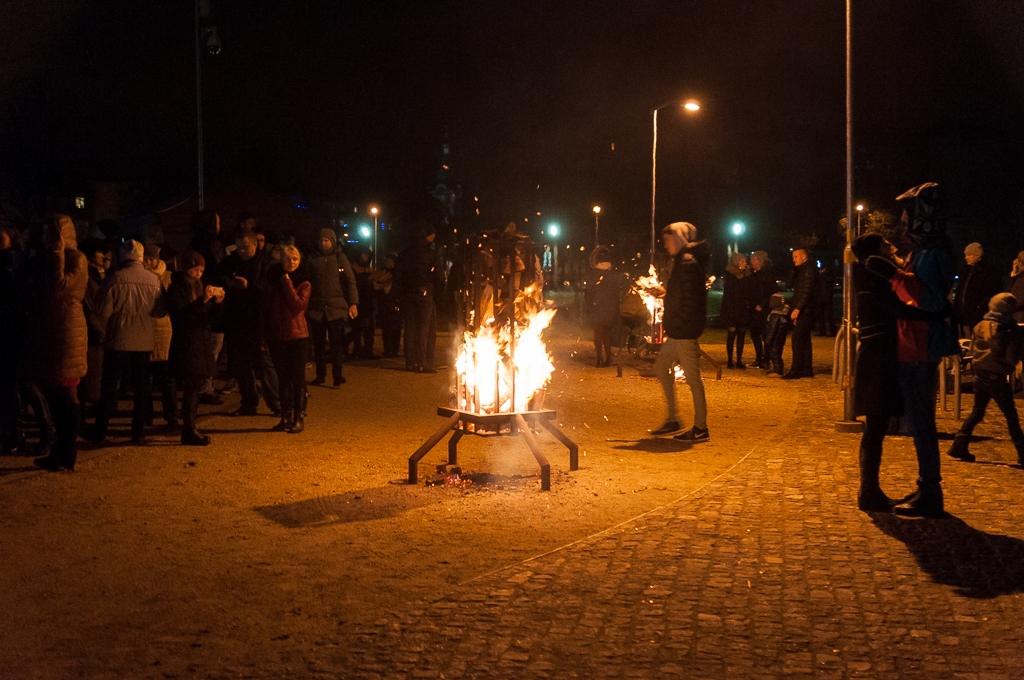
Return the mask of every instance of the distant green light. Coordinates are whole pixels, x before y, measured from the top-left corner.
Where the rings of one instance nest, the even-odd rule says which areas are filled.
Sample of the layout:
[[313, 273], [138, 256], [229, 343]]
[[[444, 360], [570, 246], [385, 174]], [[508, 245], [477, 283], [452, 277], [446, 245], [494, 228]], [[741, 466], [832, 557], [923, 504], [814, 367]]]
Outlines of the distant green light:
[[553, 224], [549, 225], [548, 232], [552, 237], [556, 237], [560, 234], [560, 229], [557, 224], [551, 223]]
[[372, 231], [370, 227], [366, 225], [359, 226], [359, 232], [362, 237], [368, 238], [372, 235]]
[[746, 227], [740, 222], [735, 222], [732, 226], [732, 233], [737, 236], [742, 235]]

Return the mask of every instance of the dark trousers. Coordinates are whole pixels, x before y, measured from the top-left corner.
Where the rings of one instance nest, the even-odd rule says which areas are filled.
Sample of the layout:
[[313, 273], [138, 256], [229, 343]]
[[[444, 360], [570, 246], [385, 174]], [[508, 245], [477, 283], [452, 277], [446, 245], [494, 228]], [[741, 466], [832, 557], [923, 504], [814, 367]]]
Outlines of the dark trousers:
[[21, 434], [19, 425], [20, 405], [18, 382], [11, 376], [0, 377], [0, 449], [4, 452], [18, 448], [21, 443]]
[[196, 423], [198, 411], [198, 400], [205, 378], [193, 375], [187, 375], [182, 378], [182, 401], [181, 405], [182, 431], [183, 436], [192, 433], [196, 431]]
[[937, 362], [899, 362], [899, 377], [906, 418], [913, 439], [919, 467], [919, 476], [917, 481], [919, 488], [933, 490], [939, 488], [941, 483], [939, 450], [936, 424]]
[[77, 457], [77, 441], [81, 412], [77, 391], [77, 386], [65, 386], [54, 384], [47, 384], [42, 386], [43, 394], [49, 405], [50, 412], [52, 416], [56, 434], [51, 451], [51, 456], [67, 469], [74, 469]]
[[[594, 324], [593, 331], [594, 336], [593, 340], [595, 348], [597, 361], [599, 363], [605, 360], [610, 362], [611, 356], [611, 324]], [[602, 356], [602, 348], [604, 351]]]
[[407, 369], [421, 368], [430, 370], [434, 369], [434, 360], [436, 340], [436, 310], [433, 298], [429, 296], [411, 298], [404, 306], [405, 316], [405, 356]]
[[767, 354], [767, 360], [770, 360], [773, 371], [779, 374], [784, 373], [783, 353], [786, 341], [787, 334], [784, 332], [778, 332], [772, 340], [771, 344], [766, 348]]
[[764, 341], [767, 328], [767, 318], [769, 311], [766, 309], [759, 312], [755, 310], [751, 314], [751, 320], [749, 328], [751, 341], [755, 354], [755, 364], [765, 364], [768, 358], [764, 348]]
[[323, 382], [326, 378], [327, 373], [328, 343], [332, 370], [332, 380], [337, 385], [343, 377], [343, 360], [345, 353], [345, 318], [339, 318], [329, 322], [325, 317], [320, 321], [307, 316], [310, 338], [312, 342], [316, 368], [316, 381]]
[[734, 342], [736, 346], [736, 362], [742, 362], [742, 356], [745, 342], [746, 328], [738, 328], [735, 330], [728, 330], [726, 344], [728, 361], [732, 362]]
[[815, 315], [812, 308], [808, 308], [801, 311], [793, 327], [792, 334], [792, 363], [790, 371], [795, 374], [808, 376], [813, 375], [812, 355], [812, 343], [811, 339], [815, 324]]
[[225, 338], [225, 348], [227, 353], [229, 372], [237, 381], [241, 400], [240, 408], [244, 411], [252, 411], [258, 409], [259, 393], [257, 389], [257, 379], [262, 383], [264, 401], [271, 410], [279, 409], [278, 382], [271, 356], [266, 351], [262, 350], [258, 339], [238, 333], [226, 333]]
[[974, 382], [974, 405], [972, 411], [962, 424], [959, 433], [965, 435], [970, 435], [974, 429], [983, 419], [987, 408], [990, 401], [994, 400], [1006, 419], [1011, 440], [1016, 444], [1024, 441], [1024, 433], [1020, 425], [1018, 413], [1015, 406], [1012, 389], [1005, 376], [997, 376], [978, 372]]
[[281, 406], [283, 412], [292, 411], [297, 419], [301, 415], [304, 407], [306, 383], [305, 378], [305, 366], [309, 351], [309, 338], [283, 341], [271, 343], [270, 349], [279, 382]]
[[402, 318], [400, 313], [393, 312], [382, 319], [382, 329], [383, 351], [385, 357], [396, 357], [399, 353], [401, 344], [402, 326]]
[[358, 314], [356, 318], [351, 320], [351, 328], [349, 339], [353, 345], [353, 355], [360, 358], [367, 358], [373, 355], [376, 330], [374, 316], [374, 309], [372, 304], [362, 303], [358, 307]]
[[95, 425], [96, 435], [105, 436], [111, 418], [117, 405], [118, 386], [125, 376], [130, 377], [133, 394], [133, 405], [131, 429], [132, 438], [136, 439], [142, 436], [147, 415], [152, 404], [148, 351], [131, 351], [105, 350], [100, 400], [98, 405]]
[[[167, 361], [152, 361], [149, 366], [152, 380], [160, 391], [163, 416], [166, 422], [171, 422], [177, 418], [178, 410], [177, 387], [175, 380], [169, 369]], [[148, 403], [147, 422], [151, 422], [155, 411], [151, 392]]]
[[819, 335], [835, 335], [837, 326], [835, 316], [833, 301], [830, 295], [827, 301], [817, 302], [817, 327]]

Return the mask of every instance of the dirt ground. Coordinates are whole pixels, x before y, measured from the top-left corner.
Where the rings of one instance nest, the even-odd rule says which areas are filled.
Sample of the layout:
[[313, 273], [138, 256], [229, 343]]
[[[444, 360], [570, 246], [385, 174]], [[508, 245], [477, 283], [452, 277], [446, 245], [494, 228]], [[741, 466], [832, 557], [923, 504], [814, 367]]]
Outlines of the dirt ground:
[[[567, 450], [546, 433], [537, 437], [552, 466], [552, 491], [540, 492], [536, 464], [521, 438], [465, 437], [460, 445], [460, 463], [467, 469], [527, 477], [502, 484], [468, 489], [405, 484], [408, 457], [442, 422], [434, 408], [447, 402], [450, 376], [407, 374], [398, 359], [347, 365], [347, 384], [338, 390], [312, 387], [306, 433], [293, 435], [270, 432], [274, 417], [232, 418], [238, 395], [201, 418], [201, 427], [215, 438], [210, 448], [180, 447], [171, 432], [156, 432], [147, 448], [127, 447], [127, 419], [116, 420], [110, 448], [83, 451], [75, 473], [24, 472], [29, 458], [0, 458], [0, 678], [243, 676], [292, 660], [300, 666], [310, 649], [345, 645], [361, 624], [459, 588], [462, 583], [607, 529], [691, 493], [733, 465], [756, 445], [765, 428], [785, 427], [794, 416], [787, 393], [800, 388], [754, 370], [726, 372], [721, 382], [706, 372], [712, 441], [692, 447], [645, 437], [665, 416], [658, 382], [641, 374], [649, 365], [621, 354], [622, 378], [613, 368], [593, 368], [593, 346], [570, 327], [558, 326], [551, 341], [557, 370], [546, 400], [566, 433], [580, 445], [580, 470], [569, 473]], [[446, 460], [444, 441], [421, 462], [421, 479]], [[831, 338], [815, 338], [816, 364], [822, 372], [831, 358]], [[711, 334], [710, 354], [724, 359], [722, 340]], [[691, 413], [688, 390], [681, 386], [680, 403], [687, 421]]]

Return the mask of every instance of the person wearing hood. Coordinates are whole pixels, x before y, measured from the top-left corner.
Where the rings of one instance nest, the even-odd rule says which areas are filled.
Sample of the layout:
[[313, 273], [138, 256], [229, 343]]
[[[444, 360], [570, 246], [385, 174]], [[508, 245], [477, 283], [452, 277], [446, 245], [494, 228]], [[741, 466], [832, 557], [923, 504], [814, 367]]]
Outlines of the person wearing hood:
[[123, 245], [120, 252], [122, 267], [107, 277], [100, 294], [101, 301], [97, 317], [105, 329], [103, 371], [100, 400], [94, 425], [88, 436], [91, 441], [100, 442], [105, 440], [110, 419], [117, 405], [118, 385], [124, 376], [131, 377], [134, 401], [130, 436], [134, 445], [145, 445], [144, 430], [145, 422], [152, 405], [149, 358], [155, 347], [156, 335], [156, 319], [166, 315], [165, 290], [158, 277], [143, 266], [144, 248], [138, 241], [128, 240]]
[[[172, 321], [169, 315], [155, 319], [154, 349], [150, 355], [150, 373], [161, 393], [163, 415], [167, 425], [174, 427], [179, 426], [178, 415], [177, 386], [168, 366], [169, 351], [172, 339]], [[143, 264], [147, 270], [155, 274], [161, 284], [165, 296], [171, 283], [171, 274], [162, 258], [160, 246], [150, 241], [145, 244]], [[154, 410], [151, 396], [148, 402], [147, 424], [152, 426]]]
[[374, 273], [373, 280], [374, 291], [377, 297], [376, 306], [382, 333], [383, 349], [383, 357], [388, 358], [394, 358], [398, 356], [401, 344], [402, 324], [402, 316], [394, 286], [394, 276], [398, 258], [395, 253], [388, 253], [385, 259], [385, 266]]
[[968, 245], [964, 251], [964, 265], [959, 272], [954, 297], [954, 319], [956, 323], [959, 337], [970, 337], [974, 328], [988, 311], [988, 303], [992, 296], [1003, 291], [1003, 283], [1000, 274], [989, 262], [980, 243], [975, 242]]
[[325, 228], [320, 231], [319, 251], [309, 259], [311, 292], [306, 314], [310, 337], [312, 341], [316, 371], [312, 385], [324, 385], [327, 376], [328, 342], [329, 342], [333, 386], [337, 387], [346, 382], [343, 373], [343, 361], [346, 347], [345, 326], [347, 320], [359, 318], [358, 305], [361, 299], [357, 289], [356, 280], [350, 262], [337, 244], [337, 236], [334, 230]]
[[363, 247], [352, 264], [358, 295], [358, 316], [352, 322], [350, 337], [353, 347], [353, 358], [364, 360], [378, 359], [373, 350], [375, 340], [374, 305], [374, 288], [372, 278], [374, 274], [372, 263], [372, 253]]
[[970, 414], [964, 421], [948, 453], [952, 457], [967, 461], [974, 461], [975, 457], [969, 450], [969, 442], [974, 429], [983, 419], [989, 402], [994, 400], [1006, 419], [1011, 440], [1016, 450], [1019, 465], [1024, 465], [1024, 432], [1021, 428], [1009, 378], [1024, 357], [1024, 330], [1011, 315], [1018, 309], [1018, 301], [1011, 293], [1000, 293], [992, 297], [988, 305], [989, 310], [972, 331], [974, 382], [974, 405]]
[[311, 285], [307, 267], [301, 267], [301, 255], [296, 247], [289, 245], [281, 248], [281, 262], [271, 266], [268, 271], [265, 295], [267, 338], [280, 385], [281, 405], [281, 421], [273, 427], [273, 431], [285, 431], [295, 434], [303, 432], [306, 390], [305, 367], [309, 352], [309, 336], [306, 313], [311, 296]]
[[[934, 318], [928, 321], [897, 319], [897, 354], [901, 392], [919, 465], [918, 490], [906, 506], [896, 510], [900, 513], [913, 516], [944, 517], [944, 502], [941, 484], [940, 459], [935, 415], [938, 365], [944, 357], [957, 354], [960, 350], [953, 328], [946, 318]], [[945, 309], [954, 283], [954, 262], [951, 242], [945, 232], [946, 195], [936, 183], [926, 183], [908, 190], [896, 199], [902, 209], [901, 218], [911, 249], [902, 270], [897, 270], [890, 280], [894, 290], [902, 301], [928, 312], [938, 313]]]
[[778, 292], [778, 286], [775, 278], [774, 267], [766, 251], [755, 251], [750, 258], [750, 302], [751, 308], [749, 329], [752, 343], [755, 353], [755, 361], [753, 365], [757, 368], [768, 369], [770, 365], [764, 343], [766, 338], [768, 316], [771, 310], [770, 301], [772, 295]]
[[[668, 275], [663, 277], [666, 282], [663, 289], [664, 307], [662, 327], [666, 338], [660, 349], [654, 367], [654, 373], [661, 383], [666, 400], [667, 416], [663, 425], [651, 432], [652, 436], [673, 436], [680, 441], [697, 442], [708, 440], [706, 395], [700, 369], [700, 353], [699, 338], [705, 329], [707, 310], [707, 266], [709, 258], [709, 249], [704, 241], [697, 241], [697, 228], [688, 222], [676, 222], [665, 227], [661, 233], [664, 246], [672, 258]], [[677, 364], [681, 367], [692, 395], [694, 408], [693, 427], [687, 430], [682, 427], [675, 396], [675, 368]]]
[[29, 311], [29, 322], [25, 348], [25, 375], [39, 386], [49, 406], [55, 429], [55, 439], [48, 455], [38, 458], [34, 462], [38, 467], [53, 471], [61, 469], [74, 470], [77, 458], [77, 438], [81, 413], [77, 386], [87, 370], [88, 333], [83, 306], [88, 280], [88, 270], [85, 255], [78, 250], [74, 224], [70, 217], [57, 214], [48, 219], [44, 228], [42, 242], [44, 250], [42, 276], [34, 290], [35, 298]]
[[[746, 256], [736, 251], [730, 257], [730, 261], [725, 273], [720, 318], [722, 323], [727, 329], [727, 368], [745, 369], [742, 358], [746, 332], [750, 322], [751, 300], [751, 273]], [[736, 362], [733, 361], [734, 342], [736, 347]]]
[[594, 264], [586, 290], [585, 298], [589, 318], [593, 328], [593, 339], [595, 350], [597, 367], [605, 367], [611, 365], [611, 329], [621, 322], [619, 307], [623, 291], [622, 278], [615, 270], [611, 262], [611, 254], [608, 248], [600, 246], [593, 252], [592, 259]]
[[444, 267], [440, 257], [434, 248], [435, 230], [431, 224], [423, 222], [416, 228], [413, 242], [401, 254], [396, 267], [395, 279], [400, 298], [400, 305], [404, 313], [405, 335], [404, 349], [407, 372], [436, 373], [435, 362], [436, 338], [436, 299], [443, 294], [445, 283]]

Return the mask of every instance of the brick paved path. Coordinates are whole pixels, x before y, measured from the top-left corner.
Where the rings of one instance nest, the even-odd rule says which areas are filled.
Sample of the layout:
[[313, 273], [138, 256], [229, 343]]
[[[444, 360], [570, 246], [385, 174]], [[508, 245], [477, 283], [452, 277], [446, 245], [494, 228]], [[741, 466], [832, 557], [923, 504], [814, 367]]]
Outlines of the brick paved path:
[[[974, 446], [985, 465], [943, 461], [949, 519], [913, 520], [859, 513], [853, 501], [856, 491], [855, 436], [834, 434], [835, 389], [822, 380], [801, 383], [801, 402], [787, 428], [775, 428], [733, 469], [687, 498], [611, 530], [536, 559], [476, 579], [360, 630], [343, 652], [325, 664], [355, 677], [419, 678], [564, 677], [774, 677], [810, 674], [821, 677], [922, 678], [1024, 678], [1023, 634], [1024, 548], [1021, 504], [1024, 471], [1006, 464], [1016, 458], [998, 422], [986, 422], [987, 432], [1002, 438]], [[883, 486], [893, 494], [911, 491], [915, 467], [909, 439], [887, 441]]]

